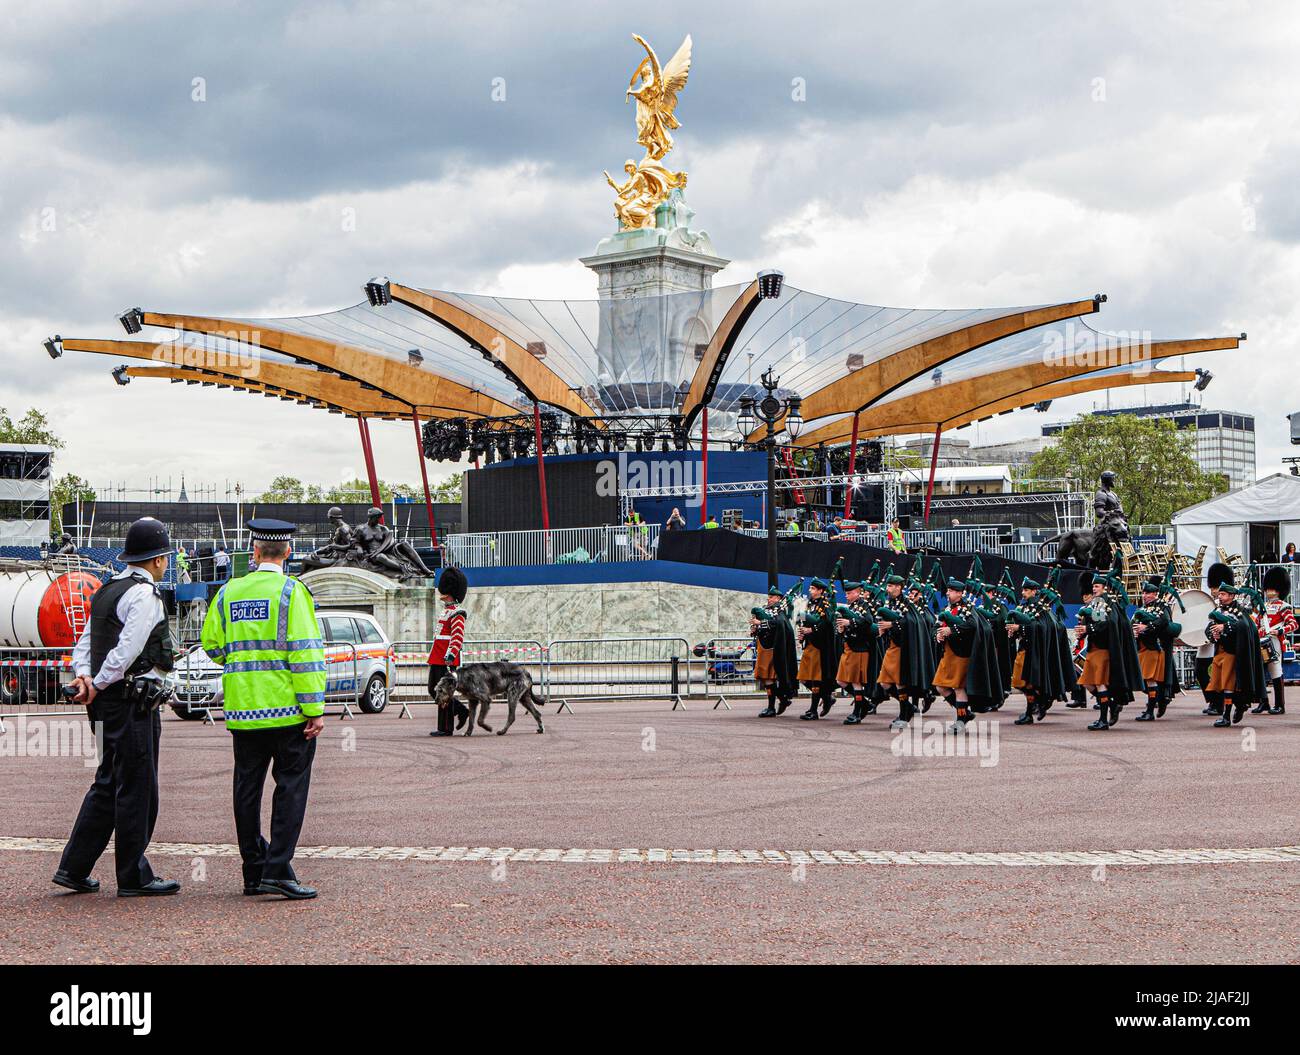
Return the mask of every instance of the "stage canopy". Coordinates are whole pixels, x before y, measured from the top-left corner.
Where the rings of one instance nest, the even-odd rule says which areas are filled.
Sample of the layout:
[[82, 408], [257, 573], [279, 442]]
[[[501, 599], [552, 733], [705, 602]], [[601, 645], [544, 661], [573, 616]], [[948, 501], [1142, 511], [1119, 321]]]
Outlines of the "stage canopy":
[[861, 437], [943, 430], [1067, 395], [1113, 387], [1193, 379], [1191, 372], [1160, 367], [1171, 357], [1238, 347], [1239, 337], [1168, 341], [1101, 332], [1082, 320], [1102, 308], [1103, 296], [1016, 307], [951, 309], [889, 307], [834, 299], [769, 279], [668, 296], [604, 300], [530, 300], [446, 292], [377, 279], [365, 284], [367, 301], [337, 311], [280, 318], [215, 317], [131, 309], [121, 319], [132, 339], [62, 338], [46, 342], [53, 355], [76, 350], [128, 360], [114, 372], [120, 381], [150, 378], [221, 387], [305, 404], [364, 419], [433, 418], [516, 422], [536, 406], [599, 429], [636, 427], [642, 417], [649, 432], [698, 437], [707, 407], [711, 437], [736, 440], [735, 417], [741, 398], [764, 394], [758, 378], [769, 368], [780, 377], [779, 396], [801, 396], [804, 426], [799, 445], [846, 442], [856, 426]]

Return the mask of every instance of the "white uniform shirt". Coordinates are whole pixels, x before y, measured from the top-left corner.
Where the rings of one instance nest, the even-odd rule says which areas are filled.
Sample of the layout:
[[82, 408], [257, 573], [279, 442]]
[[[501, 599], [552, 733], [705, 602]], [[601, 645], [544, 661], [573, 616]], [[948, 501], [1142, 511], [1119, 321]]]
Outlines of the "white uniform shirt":
[[[137, 584], [126, 590], [118, 600], [115, 616], [124, 624], [117, 644], [110, 650], [93, 682], [96, 689], [101, 690], [123, 679], [125, 672], [141, 654], [154, 627], [165, 615], [165, 606], [155, 590], [152, 577], [142, 569], [129, 567], [115, 576], [114, 580], [130, 576], [137, 580]], [[91, 630], [88, 622], [73, 651], [73, 667], [75, 675], [88, 677], [91, 673]]]

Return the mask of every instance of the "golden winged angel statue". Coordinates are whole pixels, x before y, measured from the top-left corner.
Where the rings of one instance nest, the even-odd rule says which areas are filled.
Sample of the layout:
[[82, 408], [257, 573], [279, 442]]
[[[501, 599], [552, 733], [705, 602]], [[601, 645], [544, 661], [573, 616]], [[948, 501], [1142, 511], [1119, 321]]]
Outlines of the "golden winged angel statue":
[[658, 161], [673, 147], [670, 131], [681, 126], [675, 116], [677, 95], [685, 86], [690, 72], [692, 41], [688, 34], [666, 67], [661, 67], [654, 49], [639, 35], [633, 34], [634, 38], [647, 53], [632, 75], [625, 97], [637, 99], [637, 142], [645, 148], [649, 158]]
[[681, 126], [675, 115], [678, 93], [684, 88], [690, 71], [692, 40], [688, 34], [666, 67], [662, 67], [654, 50], [641, 36], [634, 34], [634, 38], [646, 52], [630, 79], [625, 99], [636, 99], [637, 143], [645, 148], [645, 157], [638, 163], [628, 160], [623, 168], [628, 178], [621, 184], [604, 172], [606, 180], [616, 193], [615, 213], [623, 230], [654, 227], [656, 209], [670, 197], [671, 193], [684, 187], [687, 180], [687, 173], [669, 170], [660, 160], [674, 147], [670, 131]]

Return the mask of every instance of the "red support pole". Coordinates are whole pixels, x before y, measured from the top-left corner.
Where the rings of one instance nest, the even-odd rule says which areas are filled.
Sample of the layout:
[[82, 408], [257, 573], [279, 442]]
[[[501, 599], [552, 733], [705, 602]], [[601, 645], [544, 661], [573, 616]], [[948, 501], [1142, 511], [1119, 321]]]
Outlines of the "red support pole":
[[535, 437], [539, 482], [539, 486], [543, 531], [549, 531], [549, 516], [544, 465], [541, 421], [539, 404], [534, 402], [534, 415]]
[[853, 486], [852, 479], [855, 471], [856, 457], [856, 449], [858, 440], [859, 424], [859, 415], [856, 411], [853, 418], [851, 446], [848, 468], [848, 474], [850, 480], [846, 486], [844, 517], [847, 519], [851, 518], [851, 510]]
[[[372, 500], [372, 505], [382, 511], [382, 507], [368, 425], [364, 417], [359, 414], [357, 418]], [[381, 514], [380, 521], [384, 520]]]
[[702, 476], [701, 501], [701, 526], [707, 522], [707, 497], [708, 475], [708, 405], [703, 407], [702, 426]]
[[431, 535], [431, 544], [434, 548], [438, 546], [435, 522], [427, 474], [426, 461], [423, 450], [421, 426], [417, 408], [412, 406], [412, 419], [417, 441], [417, 455], [421, 471], [426, 507], [428, 523]]
[[942, 428], [941, 424], [936, 426], [934, 438], [929, 476], [924, 513], [924, 528], [929, 529], [931, 504], [935, 481]]

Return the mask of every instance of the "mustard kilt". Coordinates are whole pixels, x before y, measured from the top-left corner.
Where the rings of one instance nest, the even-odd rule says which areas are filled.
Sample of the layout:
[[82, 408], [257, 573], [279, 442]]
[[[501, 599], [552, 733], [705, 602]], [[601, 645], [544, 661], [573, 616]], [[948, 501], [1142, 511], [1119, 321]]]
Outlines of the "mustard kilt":
[[1011, 681], [1012, 688], [1022, 689], [1026, 687], [1026, 683], [1023, 677], [1023, 670], [1027, 654], [1023, 648], [1017, 653], [1013, 666]]
[[1143, 679], [1147, 681], [1163, 682], [1164, 678], [1166, 657], [1164, 652], [1158, 649], [1146, 648], [1139, 643], [1138, 649], [1139, 663]]
[[1087, 654], [1082, 672], [1079, 678], [1079, 684], [1090, 688], [1108, 685], [1110, 680], [1110, 663], [1109, 650], [1105, 649], [1090, 647]]
[[837, 671], [836, 678], [839, 683], [865, 685], [868, 677], [868, 663], [870, 656], [869, 652], [854, 652], [846, 644]]
[[1212, 660], [1210, 678], [1206, 688], [1206, 692], [1234, 693], [1236, 689], [1235, 654], [1224, 650], [1217, 651]]
[[773, 659], [773, 650], [759, 645], [756, 649], [756, 655], [754, 669], [754, 679], [760, 683], [776, 681]]
[[822, 679], [822, 663], [820, 650], [816, 645], [804, 644], [797, 675], [798, 680], [802, 682], [815, 682], [820, 683]]
[[970, 658], [956, 655], [953, 649], [946, 647], [933, 680], [933, 686], [940, 688], [946, 688], [956, 690], [965, 689]]
[[883, 658], [877, 680], [879, 684], [896, 685], [900, 684], [901, 674], [901, 648], [898, 643], [891, 641]]

